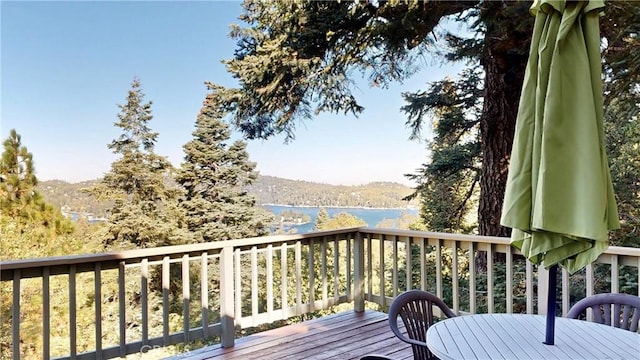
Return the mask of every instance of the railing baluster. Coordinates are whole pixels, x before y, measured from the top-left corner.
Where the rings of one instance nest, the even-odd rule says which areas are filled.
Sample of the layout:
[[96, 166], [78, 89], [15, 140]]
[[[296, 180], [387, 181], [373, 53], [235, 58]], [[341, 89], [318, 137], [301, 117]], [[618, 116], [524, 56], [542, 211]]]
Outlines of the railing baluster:
[[253, 246], [250, 251], [251, 257], [251, 294], [252, 320], [255, 326], [257, 322], [256, 318], [258, 314], [258, 277], [257, 254], [257, 250], [256, 246]]
[[586, 282], [586, 297], [590, 296], [594, 294], [594, 271], [593, 266], [592, 264], [588, 264], [585, 268]]
[[301, 315], [302, 295], [302, 282], [301, 275], [302, 263], [301, 246], [301, 242], [299, 239], [295, 244], [295, 267], [296, 289], [296, 315]]
[[619, 291], [619, 265], [618, 256], [616, 255], [611, 255], [611, 263], [610, 267], [611, 271], [611, 292], [614, 293], [618, 293]]
[[349, 301], [353, 300], [352, 287], [352, 251], [351, 251], [354, 241], [352, 235], [353, 234], [349, 234], [346, 241], [346, 263], [345, 267], [346, 269], [345, 273], [346, 275], [346, 290], [347, 300]]
[[569, 272], [564, 268], [562, 268], [562, 316], [566, 316], [570, 308], [570, 300], [569, 279]]
[[328, 288], [327, 257], [327, 238], [322, 236], [322, 241], [320, 245], [321, 249], [321, 269], [322, 291], [322, 305], [323, 307], [327, 306], [328, 300]]
[[285, 319], [289, 317], [288, 296], [288, 278], [287, 274], [288, 266], [288, 251], [287, 244], [285, 241], [281, 246], [281, 281], [281, 301], [282, 315]]
[[103, 358], [102, 353], [102, 317], [101, 306], [102, 302], [101, 279], [101, 262], [96, 262], [94, 266], [94, 297], [95, 313], [94, 317], [95, 323], [95, 335], [96, 357], [97, 360], [101, 360]]
[[513, 266], [512, 262], [513, 258], [512, 250], [511, 246], [506, 246], [506, 280], [506, 312], [510, 314], [513, 313]]
[[436, 294], [439, 298], [443, 298], [442, 283], [442, 240], [436, 238], [436, 255], [435, 253], [436, 259]]
[[333, 264], [333, 279], [334, 277], [333, 286], [333, 290], [333, 296], [336, 302], [338, 300], [340, 287], [339, 283], [340, 275], [340, 262], [339, 264], [340, 259], [339, 254], [340, 256], [340, 251], [338, 242], [337, 235], [333, 235], [333, 247], [334, 251]]
[[459, 281], [458, 258], [458, 251], [457, 241], [452, 241], [451, 244], [452, 274], [451, 276], [452, 280], [452, 301], [453, 311], [457, 313], [459, 310], [459, 300], [460, 296], [459, 291]]
[[163, 345], [168, 347], [169, 343], [169, 303], [170, 281], [170, 259], [168, 256], [164, 256], [162, 263], [162, 285], [163, 311], [162, 315], [163, 319]]
[[381, 235], [379, 239], [379, 255], [380, 259], [379, 262], [379, 276], [380, 288], [381, 304], [386, 305], [385, 272], [385, 261], [384, 254], [385, 236]]
[[118, 280], [119, 296], [118, 294], [119, 302], [119, 345], [120, 357], [126, 356], [126, 304], [125, 281], [125, 262], [120, 260], [118, 270]]
[[405, 264], [406, 286], [405, 290], [413, 289], [413, 285], [412, 280], [413, 276], [413, 264], [412, 251], [412, 247], [413, 237], [405, 237], [405, 245], [406, 259]]
[[70, 356], [71, 359], [75, 359], [77, 354], [77, 344], [76, 311], [77, 307], [76, 294], [76, 265], [70, 265], [69, 270], [69, 334]]
[[43, 297], [42, 295], [43, 303], [43, 356], [42, 356], [44, 360], [50, 360], [50, 293], [50, 271], [49, 267], [44, 267], [42, 276], [43, 290]]
[[182, 260], [181, 272], [182, 276], [182, 291], [183, 313], [183, 321], [184, 343], [188, 345], [189, 339], [189, 332], [190, 326], [189, 322], [190, 306], [190, 274], [189, 270], [190, 262], [188, 254], [184, 254]]
[[495, 309], [494, 298], [494, 273], [493, 268], [494, 260], [493, 262], [494, 255], [493, 248], [492, 244], [487, 244], [487, 250], [486, 254], [487, 258], [487, 313], [493, 313]]
[[[588, 264], [584, 269], [587, 281], [587, 292], [586, 296], [590, 296], [594, 294], [593, 289], [594, 284], [595, 280], [593, 274], [593, 266], [592, 264]], [[589, 307], [587, 310], [587, 320], [589, 321], [593, 321], [593, 311]]]
[[477, 302], [476, 301], [477, 296], [476, 271], [476, 242], [468, 242], [469, 280], [469, 312], [475, 315], [476, 311]]
[[209, 306], [208, 287], [208, 254], [206, 251], [201, 253], [201, 272], [200, 276], [201, 310], [201, 325], [203, 332], [203, 339], [209, 339], [208, 327], [209, 329], [209, 321], [208, 310]]
[[309, 297], [310, 311], [315, 311], [315, 258], [314, 260], [315, 250], [314, 241], [312, 237], [309, 242], [308, 262], [309, 274]]
[[[366, 250], [367, 262], [366, 266], [367, 272], [366, 278], [367, 286], [367, 295], [369, 296], [373, 295], [373, 271], [372, 256], [373, 252], [372, 243], [372, 237], [369, 233], [367, 236], [367, 252]], [[357, 260], [357, 255], [355, 255], [355, 256]], [[355, 286], [359, 286], [356, 283]], [[362, 235], [359, 236], [362, 237]]]
[[420, 283], [420, 289], [427, 290], [427, 277], [426, 258], [426, 254], [427, 240], [424, 238], [420, 238], [419, 242], [420, 264], [420, 271], [419, 275]]
[[13, 271], [13, 293], [12, 316], [12, 343], [13, 359], [18, 360], [21, 358], [20, 343], [20, 311], [21, 285], [20, 287], [21, 277], [20, 270], [18, 269]]
[[271, 244], [268, 244], [266, 251], [266, 274], [267, 300], [267, 317], [269, 322], [273, 321], [274, 298], [273, 293], [273, 249]]
[[234, 263], [235, 269], [235, 287], [236, 291], [234, 291], [235, 301], [235, 313], [238, 318], [241, 319], [243, 314], [242, 309], [242, 282], [243, 270], [241, 261], [242, 257], [241, 250], [236, 248], [234, 252], [235, 259]]
[[[594, 273], [592, 264], [588, 264], [585, 268], [586, 282], [586, 297], [592, 296], [594, 293]], [[593, 312], [591, 308], [588, 308], [586, 312], [586, 317], [588, 321], [593, 321], [594, 317], [594, 316]]]
[[148, 343], [148, 324], [149, 320], [148, 313], [148, 259], [144, 258], [141, 262], [141, 295], [140, 302], [141, 300], [142, 335], [142, 346], [146, 346]]
[[526, 259], [526, 286], [525, 290], [526, 300], [526, 314], [533, 314], [534, 312], [533, 299], [534, 301], [533, 284], [533, 264], [530, 260]]
[[[364, 272], [364, 246], [363, 235], [360, 233], [356, 233], [354, 241], [354, 310], [357, 312], [363, 312], [365, 309], [365, 298], [364, 289], [365, 285]], [[369, 272], [370, 270], [370, 257], [369, 258]], [[371, 249], [370, 242], [369, 243], [369, 250]], [[369, 286], [371, 286], [371, 282], [369, 279]], [[368, 251], [369, 255], [372, 253]]]
[[537, 291], [538, 300], [537, 305], [538, 303], [538, 314], [547, 315], [547, 307], [546, 305], [548, 296], [549, 284], [549, 271], [542, 265], [540, 264], [536, 266], [538, 271], [537, 276], [537, 283], [538, 293]]
[[398, 238], [395, 236], [391, 236], [392, 244], [392, 288], [393, 286], [392, 292], [392, 296], [395, 298], [398, 294], [398, 258], [399, 254], [398, 247]]

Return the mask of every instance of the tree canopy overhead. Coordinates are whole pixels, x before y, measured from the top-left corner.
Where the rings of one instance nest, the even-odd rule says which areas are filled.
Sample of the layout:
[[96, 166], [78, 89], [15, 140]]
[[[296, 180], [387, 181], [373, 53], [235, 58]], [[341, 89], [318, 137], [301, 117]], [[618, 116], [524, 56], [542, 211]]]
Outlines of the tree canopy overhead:
[[[492, 100], [484, 105], [480, 121], [482, 155], [484, 165], [480, 191], [486, 194], [504, 193], [507, 161], [511, 146], [519, 93], [527, 57], [527, 47], [532, 20], [528, 13], [529, 2], [489, 2], [473, 1], [419, 2], [259, 2], [246, 1], [245, 13], [239, 18], [249, 25], [244, 28], [234, 26], [231, 35], [238, 40], [235, 56], [226, 62], [229, 71], [237, 79], [240, 86], [227, 92], [226, 105], [233, 114], [233, 123], [249, 138], [267, 138], [278, 133], [285, 133], [288, 139], [293, 139], [296, 121], [310, 119], [317, 113], [324, 111], [358, 114], [364, 110], [352, 93], [353, 72], [358, 71], [366, 75], [372, 86], [385, 86], [393, 81], [401, 81], [416, 72], [420, 56], [439, 53], [435, 46], [437, 26], [447, 18], [456, 19], [467, 25], [474, 35], [469, 38], [450, 35], [440, 28], [446, 39], [457, 47], [447, 55], [457, 59], [471, 59], [483, 67], [485, 81], [484, 98]], [[504, 236], [506, 230], [498, 225], [502, 201], [494, 196], [480, 197], [480, 233]], [[422, 122], [422, 117], [407, 123], [416, 130]]]
[[[470, 68], [478, 68], [481, 75], [482, 109], [477, 118], [481, 166], [479, 179], [478, 230], [479, 234], [507, 236], [510, 231], [499, 223], [521, 87], [528, 55], [533, 19], [529, 11], [531, 1], [334, 1], [318, 2], [244, 1], [244, 12], [240, 18], [245, 25], [232, 27], [231, 36], [238, 41], [234, 57], [225, 61], [229, 72], [236, 78], [239, 86], [226, 90], [223, 102], [232, 115], [232, 122], [248, 138], [266, 138], [282, 133], [290, 140], [294, 139], [296, 124], [300, 121], [309, 120], [322, 111], [358, 114], [364, 110], [352, 92], [355, 77], [358, 73], [366, 75], [371, 86], [387, 86], [390, 82], [401, 81], [415, 73], [422, 57], [435, 56], [447, 61], [466, 61]], [[611, 9], [602, 20], [603, 35], [608, 41], [606, 68], [610, 79], [618, 79], [618, 88], [630, 89], [628, 71], [637, 74], [640, 67], [619, 61], [631, 54], [637, 32], [638, 17], [637, 6], [630, 1], [611, 2]], [[433, 115], [429, 110], [415, 108], [406, 122], [415, 137], [419, 136], [420, 127]], [[457, 23], [462, 31], [456, 32], [442, 26], [447, 20]]]
[[372, 85], [385, 86], [391, 81], [403, 80], [417, 69], [413, 60], [426, 51], [434, 38], [432, 31], [442, 17], [462, 12], [473, 7], [478, 1], [431, 2], [430, 4], [380, 1], [378, 5], [364, 2], [316, 1], [309, 2], [245, 1], [245, 12], [240, 17], [249, 27], [232, 26], [231, 34], [238, 44], [233, 58], [226, 61], [228, 69], [241, 85], [229, 94], [229, 104], [234, 112], [233, 122], [249, 138], [266, 138], [278, 133], [286, 133], [288, 139], [293, 139], [296, 120], [309, 119], [321, 111], [340, 112], [357, 114], [364, 110], [352, 93], [353, 80], [351, 76], [354, 69], [367, 74]]

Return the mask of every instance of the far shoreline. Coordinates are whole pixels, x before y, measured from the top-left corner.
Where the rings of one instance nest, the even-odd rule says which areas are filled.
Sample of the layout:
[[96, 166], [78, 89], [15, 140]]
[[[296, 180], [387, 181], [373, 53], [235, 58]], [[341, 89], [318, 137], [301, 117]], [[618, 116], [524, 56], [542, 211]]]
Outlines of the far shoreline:
[[376, 207], [354, 206], [334, 206], [300, 205], [288, 205], [268, 203], [258, 205], [261, 206], [273, 206], [293, 208], [310, 208], [317, 209], [321, 208], [330, 209], [354, 209], [375, 210], [418, 210], [418, 208], [409, 206], [407, 207]]

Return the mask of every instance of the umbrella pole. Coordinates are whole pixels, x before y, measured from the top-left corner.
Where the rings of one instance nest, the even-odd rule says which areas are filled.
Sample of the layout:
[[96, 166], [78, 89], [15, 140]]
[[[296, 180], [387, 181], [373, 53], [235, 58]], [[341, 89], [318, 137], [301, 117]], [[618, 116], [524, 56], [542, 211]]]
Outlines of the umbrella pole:
[[547, 345], [554, 345], [555, 320], [556, 314], [556, 289], [557, 277], [556, 279], [558, 265], [556, 264], [550, 267], [548, 274], [549, 277], [548, 282], [547, 314], [546, 323], [546, 338], [544, 343]]

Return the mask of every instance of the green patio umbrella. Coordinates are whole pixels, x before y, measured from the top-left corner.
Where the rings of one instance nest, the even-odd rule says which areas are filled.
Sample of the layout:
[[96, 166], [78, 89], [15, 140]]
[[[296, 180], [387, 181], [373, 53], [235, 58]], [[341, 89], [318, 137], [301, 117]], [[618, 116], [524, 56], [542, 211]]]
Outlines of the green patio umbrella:
[[553, 344], [553, 330], [555, 315], [555, 274], [558, 264], [573, 273], [595, 260], [608, 246], [608, 230], [619, 228], [618, 215], [604, 145], [603, 120], [603, 104], [600, 49], [599, 16], [604, 7], [604, 1], [588, 1], [536, 0], [530, 9], [536, 17], [529, 58], [520, 100], [503, 209], [501, 224], [512, 228], [512, 245], [520, 249], [527, 258], [550, 269], [546, 344]]

